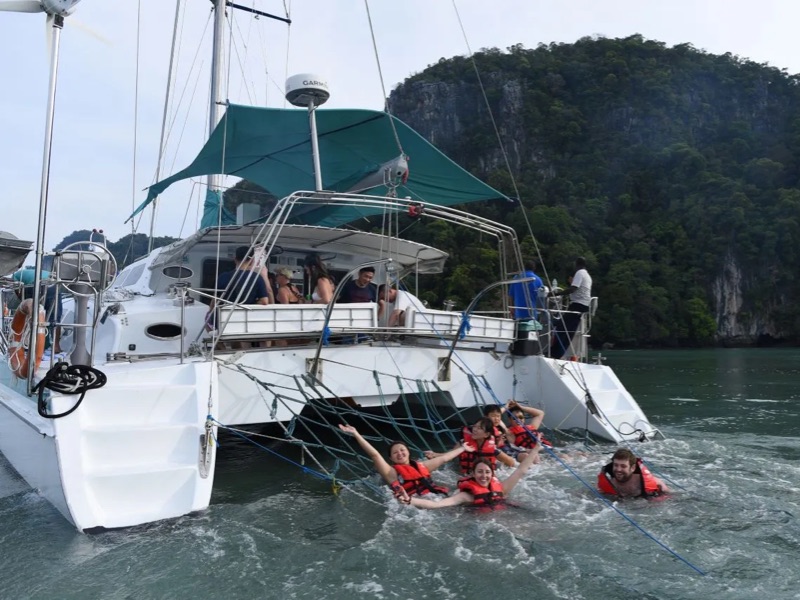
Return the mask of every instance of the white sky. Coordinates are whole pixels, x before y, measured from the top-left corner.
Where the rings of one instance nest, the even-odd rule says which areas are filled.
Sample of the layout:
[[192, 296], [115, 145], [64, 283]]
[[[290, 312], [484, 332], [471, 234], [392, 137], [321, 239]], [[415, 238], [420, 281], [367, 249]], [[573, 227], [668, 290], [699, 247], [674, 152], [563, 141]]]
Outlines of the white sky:
[[[134, 113], [138, 0], [83, 0], [63, 30], [45, 248], [49, 249], [75, 229], [103, 228], [113, 242], [132, 230], [122, 223], [146, 195], [141, 190], [154, 181], [175, 5], [174, 0], [141, 0], [141, 27], [136, 174], [134, 183]], [[800, 66], [796, 28], [800, 20], [800, 3], [781, 0], [461, 0], [457, 4], [471, 48], [497, 47], [503, 49], [518, 42], [531, 49], [540, 43], [572, 42], [584, 36], [624, 37], [635, 33], [673, 45], [686, 42], [715, 54], [728, 52], [798, 73]], [[1, 12], [0, 17], [0, 177], [2, 183], [0, 228], [29, 241], [36, 238], [48, 68], [46, 53], [44, 15]], [[363, 0], [290, 0], [293, 21], [288, 54], [289, 74], [312, 71], [326, 77], [333, 91], [328, 107], [382, 108], [383, 99]], [[387, 91], [408, 76], [441, 59], [468, 52], [451, 0], [371, 0], [370, 5]], [[211, 6], [209, 0], [183, 0], [184, 14], [176, 89], [185, 90], [170, 136], [162, 178], [187, 165], [200, 148], [205, 137], [211, 26], [203, 37]], [[244, 67], [234, 66], [227, 97], [238, 103], [281, 106], [287, 56], [287, 27], [277, 22], [236, 12], [234, 29]], [[184, 236], [194, 231], [199, 220], [197, 186], [188, 183], [175, 185], [161, 197], [154, 234]], [[284, 2], [275, 0], [240, 0], [236, 3], [282, 15]], [[149, 232], [150, 210], [137, 231]], [[188, 76], [195, 55], [198, 64]], [[104, 44], [91, 31], [108, 40]], [[246, 51], [240, 40], [249, 40]]]

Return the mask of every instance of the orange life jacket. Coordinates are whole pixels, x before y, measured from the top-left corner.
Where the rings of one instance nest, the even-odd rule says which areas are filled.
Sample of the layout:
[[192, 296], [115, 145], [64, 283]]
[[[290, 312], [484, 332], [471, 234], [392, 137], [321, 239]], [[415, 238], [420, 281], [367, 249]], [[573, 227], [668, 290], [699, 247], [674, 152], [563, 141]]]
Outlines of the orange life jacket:
[[416, 494], [421, 496], [430, 493], [436, 493], [446, 495], [450, 492], [447, 487], [435, 485], [430, 478], [430, 472], [425, 465], [412, 460], [408, 465], [400, 464], [394, 464], [393, 467], [397, 473], [398, 479], [403, 487], [409, 495]]
[[552, 444], [547, 440], [535, 429], [527, 425], [523, 425], [519, 424], [509, 428], [509, 432], [513, 434], [515, 437], [514, 445], [524, 448], [530, 449], [534, 448], [537, 442], [535, 440], [528, 432], [534, 434], [545, 446], [552, 447]]
[[488, 488], [482, 486], [473, 478], [462, 479], [458, 481], [458, 487], [460, 491], [464, 491], [469, 493], [474, 497], [473, 506], [493, 506], [504, 502], [504, 494], [502, 484], [497, 477], [493, 477]]
[[[641, 459], [637, 459], [637, 464], [634, 473], [640, 475], [642, 484], [642, 490], [638, 497], [649, 497], [658, 496], [661, 492], [658, 483], [647, 467], [642, 463]], [[613, 484], [613, 463], [609, 463], [598, 473], [597, 488], [601, 493], [618, 496], [619, 492]]]
[[459, 459], [460, 467], [463, 474], [471, 473], [474, 467], [475, 462], [480, 459], [486, 459], [490, 461], [493, 469], [496, 468], [496, 458], [498, 451], [494, 440], [492, 436], [488, 437], [482, 444], [478, 445], [474, 439], [468, 427], [463, 428], [463, 440], [477, 449], [474, 453], [465, 451], [460, 454]]

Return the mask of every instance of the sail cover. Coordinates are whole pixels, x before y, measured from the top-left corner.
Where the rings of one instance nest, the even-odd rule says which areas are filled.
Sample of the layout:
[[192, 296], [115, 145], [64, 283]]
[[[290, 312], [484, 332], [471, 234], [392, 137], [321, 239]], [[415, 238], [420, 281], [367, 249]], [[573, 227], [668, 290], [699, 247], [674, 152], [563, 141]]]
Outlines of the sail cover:
[[[328, 191], [345, 192], [366, 181], [376, 184], [368, 193], [384, 196], [387, 190], [381, 177], [370, 177], [398, 158], [402, 151], [408, 158], [409, 176], [397, 189], [397, 196], [440, 205], [451, 205], [477, 201], [508, 198], [461, 168], [400, 120], [384, 112], [360, 109], [317, 109], [316, 115], [323, 186]], [[196, 159], [185, 169], [151, 186], [147, 198], [130, 217], [135, 216], [172, 183], [187, 178], [210, 174], [232, 175], [254, 182], [280, 198], [298, 190], [315, 190], [308, 110], [283, 109], [230, 105], [225, 114]], [[329, 226], [335, 226], [381, 211], [377, 208], [330, 205], [294, 215], [290, 222]], [[399, 148], [392, 125], [392, 120], [400, 142]]]

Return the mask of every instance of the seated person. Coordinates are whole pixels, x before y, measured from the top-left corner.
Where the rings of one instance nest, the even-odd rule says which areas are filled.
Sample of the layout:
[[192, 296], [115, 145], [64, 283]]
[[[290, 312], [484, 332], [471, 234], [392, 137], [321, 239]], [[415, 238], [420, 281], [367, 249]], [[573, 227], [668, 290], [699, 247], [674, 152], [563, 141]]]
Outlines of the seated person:
[[277, 287], [276, 302], [280, 304], [300, 304], [304, 302], [303, 295], [299, 290], [292, 282], [293, 273], [289, 268], [283, 267], [276, 270], [276, 279]]
[[385, 481], [391, 485], [398, 482], [403, 492], [396, 486], [392, 486], [396, 495], [424, 495], [429, 493], [448, 494], [449, 490], [445, 487], [434, 484], [430, 477], [430, 473], [457, 456], [463, 451], [474, 450], [471, 446], [464, 444], [434, 458], [423, 461], [415, 461], [410, 458], [411, 454], [407, 445], [399, 441], [392, 442], [389, 449], [389, 454], [392, 464], [387, 463], [377, 450], [351, 425], [338, 425], [342, 431], [353, 436], [361, 447], [373, 461], [375, 468]]
[[423, 310], [426, 308], [417, 297], [406, 291], [397, 289], [397, 285], [387, 286], [385, 284], [380, 286], [378, 292], [380, 298], [386, 302], [386, 313], [388, 317], [387, 327], [402, 327], [406, 326], [406, 311], [410, 308], [417, 310]]
[[621, 498], [632, 497], [652, 497], [672, 491], [660, 479], [653, 476], [649, 470], [638, 457], [629, 450], [621, 447], [614, 454], [611, 461], [598, 473], [597, 487], [600, 492]]
[[494, 508], [505, 503], [505, 499], [534, 462], [538, 452], [534, 450], [528, 454], [523, 461], [507, 479], [501, 482], [495, 475], [495, 470], [489, 461], [481, 459], [476, 462], [471, 476], [458, 482], [459, 492], [450, 497], [437, 501], [414, 497], [406, 499], [398, 498], [400, 502], [424, 509], [436, 509], [465, 504], [482, 507]]

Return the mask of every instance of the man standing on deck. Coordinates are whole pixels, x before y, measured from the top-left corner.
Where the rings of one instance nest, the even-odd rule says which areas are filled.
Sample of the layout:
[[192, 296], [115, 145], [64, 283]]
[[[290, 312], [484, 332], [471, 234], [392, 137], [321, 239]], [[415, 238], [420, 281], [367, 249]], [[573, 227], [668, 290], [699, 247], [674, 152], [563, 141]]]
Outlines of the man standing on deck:
[[372, 283], [375, 273], [375, 268], [370, 265], [359, 270], [358, 277], [347, 282], [341, 292], [337, 302], [346, 303], [355, 303], [378, 302], [378, 318], [380, 318], [383, 312], [384, 304], [383, 300], [379, 300], [376, 285]]
[[572, 278], [569, 287], [563, 290], [550, 292], [550, 296], [570, 295], [570, 303], [563, 317], [563, 327], [561, 331], [556, 331], [556, 344], [557, 356], [562, 356], [566, 353], [579, 326], [583, 314], [590, 310], [592, 279], [586, 268], [586, 260], [582, 256], [575, 259], [575, 267], [576, 271]]
[[509, 287], [509, 302], [511, 318], [521, 320], [537, 319], [537, 308], [539, 305], [539, 291], [542, 287], [542, 281], [535, 272], [537, 265], [536, 260], [530, 260], [525, 263], [525, 271], [515, 275], [514, 279], [522, 279], [531, 278], [531, 281], [512, 283]]

